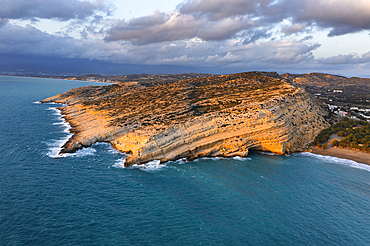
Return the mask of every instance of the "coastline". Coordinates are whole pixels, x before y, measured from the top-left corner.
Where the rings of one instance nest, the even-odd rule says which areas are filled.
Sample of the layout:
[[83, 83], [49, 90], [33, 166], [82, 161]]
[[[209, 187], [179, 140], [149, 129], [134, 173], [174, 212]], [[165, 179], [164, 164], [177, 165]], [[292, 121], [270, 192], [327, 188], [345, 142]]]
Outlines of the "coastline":
[[316, 147], [313, 147], [311, 153], [316, 154], [327, 156], [337, 157], [338, 158], [347, 159], [355, 161], [359, 163], [370, 165], [370, 153], [349, 149], [335, 148], [331, 146], [330, 147], [324, 150], [320, 149]]

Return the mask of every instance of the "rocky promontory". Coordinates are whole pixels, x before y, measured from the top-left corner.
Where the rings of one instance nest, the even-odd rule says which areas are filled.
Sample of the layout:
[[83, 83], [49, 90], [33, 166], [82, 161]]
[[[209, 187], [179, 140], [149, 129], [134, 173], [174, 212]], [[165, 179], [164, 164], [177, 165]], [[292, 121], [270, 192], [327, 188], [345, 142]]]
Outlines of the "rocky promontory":
[[127, 82], [106, 86], [92, 86], [73, 89], [68, 92], [51, 97], [42, 101], [67, 104], [60, 108], [66, 120], [71, 124], [73, 136], [62, 148], [61, 153], [70, 153], [98, 142], [109, 142], [115, 149], [130, 154], [126, 159], [125, 165], [141, 164], [154, 160], [164, 162], [184, 158], [210, 157], [221, 156], [226, 157], [247, 156], [249, 150], [269, 151], [278, 154], [282, 154], [305, 150], [321, 130], [329, 126], [327, 121], [328, 113], [321, 102], [301, 88], [295, 87], [286, 79], [273, 72], [251, 72], [238, 74], [215, 76], [176, 81]]

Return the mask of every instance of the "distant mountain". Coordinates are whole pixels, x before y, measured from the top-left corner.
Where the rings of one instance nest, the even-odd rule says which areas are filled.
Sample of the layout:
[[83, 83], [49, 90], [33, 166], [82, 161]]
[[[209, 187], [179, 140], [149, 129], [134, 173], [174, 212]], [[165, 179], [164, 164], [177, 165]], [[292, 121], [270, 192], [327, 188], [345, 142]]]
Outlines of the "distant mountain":
[[69, 58], [45, 57], [26, 55], [4, 54], [0, 54], [0, 74], [25, 75], [48, 76], [75, 76], [88, 74], [113, 75], [117, 75], [140, 74], [144, 73], [149, 74], [167, 74], [188, 73], [211, 72], [213, 71], [204, 71], [210, 68], [206, 68], [172, 65], [149, 65], [127, 64], [121, 64], [109, 62], [93, 60]]

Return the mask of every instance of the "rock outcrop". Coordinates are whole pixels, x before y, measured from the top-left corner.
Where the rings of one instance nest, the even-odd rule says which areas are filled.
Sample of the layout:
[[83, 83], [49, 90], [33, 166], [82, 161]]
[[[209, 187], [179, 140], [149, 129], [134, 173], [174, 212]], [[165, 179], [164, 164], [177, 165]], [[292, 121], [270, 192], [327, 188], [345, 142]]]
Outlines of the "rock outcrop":
[[63, 147], [61, 153], [73, 152], [96, 142], [108, 142], [117, 150], [131, 154], [126, 159], [125, 165], [140, 164], [154, 160], [164, 162], [184, 158], [190, 159], [200, 157], [222, 156], [226, 157], [239, 156], [247, 156], [249, 150], [259, 150], [282, 154], [305, 150], [321, 130], [329, 126], [325, 118], [328, 114], [319, 101], [300, 88], [295, 87], [276, 73], [252, 72], [239, 74], [216, 76], [172, 82], [125, 83], [99, 87], [82, 87], [41, 101], [68, 104], [61, 108], [66, 120], [72, 125], [73, 136]]

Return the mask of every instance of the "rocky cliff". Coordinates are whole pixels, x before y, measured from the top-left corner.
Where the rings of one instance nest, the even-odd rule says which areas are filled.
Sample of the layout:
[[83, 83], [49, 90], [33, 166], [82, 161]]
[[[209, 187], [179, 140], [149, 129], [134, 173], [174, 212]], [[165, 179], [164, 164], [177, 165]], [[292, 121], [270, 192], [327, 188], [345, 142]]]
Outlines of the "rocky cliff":
[[66, 119], [72, 126], [73, 137], [63, 146], [61, 153], [73, 152], [96, 142], [109, 142], [115, 149], [131, 154], [126, 160], [126, 165], [139, 164], [155, 160], [164, 162], [185, 157], [189, 159], [207, 156], [246, 156], [249, 150], [259, 150], [282, 154], [304, 150], [321, 130], [330, 125], [325, 119], [328, 114], [319, 101], [300, 88], [295, 87], [276, 73], [252, 72], [239, 74], [216, 76], [172, 82], [132, 82], [99, 87], [82, 87], [44, 100], [41, 102], [54, 102], [68, 104], [61, 109]]

